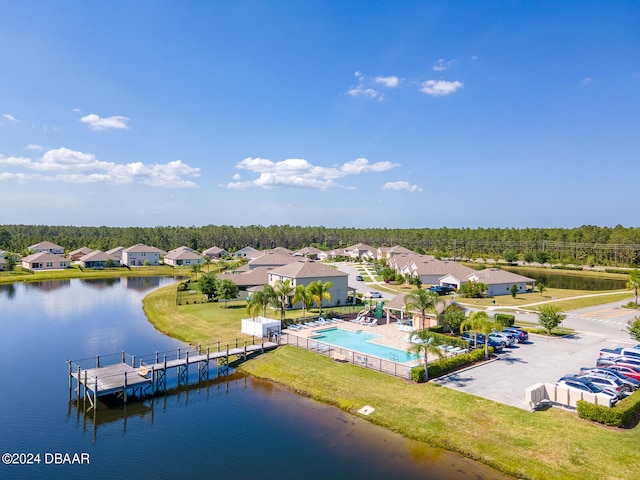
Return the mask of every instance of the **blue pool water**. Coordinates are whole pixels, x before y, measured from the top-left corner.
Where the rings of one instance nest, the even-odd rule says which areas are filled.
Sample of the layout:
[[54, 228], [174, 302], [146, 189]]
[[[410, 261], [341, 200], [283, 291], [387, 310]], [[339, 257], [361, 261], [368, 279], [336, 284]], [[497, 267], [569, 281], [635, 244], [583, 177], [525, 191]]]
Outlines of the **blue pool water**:
[[313, 338], [315, 340], [378, 357], [380, 358], [402, 362], [412, 361], [419, 358], [415, 355], [402, 350], [370, 342], [372, 340], [381, 336], [379, 335], [364, 331], [356, 332], [335, 328], [329, 329], [314, 332], [321, 335]]

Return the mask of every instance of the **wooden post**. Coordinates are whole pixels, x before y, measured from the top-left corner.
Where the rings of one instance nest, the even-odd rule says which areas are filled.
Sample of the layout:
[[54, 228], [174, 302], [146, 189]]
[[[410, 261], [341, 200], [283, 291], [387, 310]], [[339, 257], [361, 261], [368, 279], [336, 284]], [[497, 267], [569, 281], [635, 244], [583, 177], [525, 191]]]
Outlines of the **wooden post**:
[[96, 375], [94, 383], [94, 413], [97, 409], [97, 405], [98, 389], [98, 379]]
[[132, 360], [131, 365], [134, 369], [135, 367], [135, 356], [132, 356]]
[[85, 369], [84, 374], [84, 386], [83, 405], [83, 410], [86, 410], [86, 406], [87, 388], [88, 383], [87, 376], [87, 372]]
[[181, 351], [180, 347], [178, 347], [177, 352], [177, 358], [180, 359], [181, 355]]
[[209, 378], [210, 356], [210, 351], [208, 346], [207, 348], [207, 363], [206, 376], [207, 380]]
[[228, 370], [229, 358], [229, 346], [227, 343], [226, 350], [226, 364]]
[[127, 373], [125, 370], [124, 375], [124, 385], [123, 396], [124, 402], [126, 405], [127, 401]]
[[159, 356], [159, 354], [156, 350], [155, 355], [155, 362], [156, 364], [160, 362], [158, 362]]
[[244, 359], [246, 362], [247, 354], [247, 343], [245, 340], [244, 345]]
[[121, 362], [124, 363], [125, 363], [125, 352], [123, 349], [121, 356]]
[[99, 355], [96, 355], [96, 368], [99, 368], [100, 366], [100, 362]]
[[261, 343], [261, 353], [264, 353], [264, 341], [262, 338]]
[[81, 391], [81, 385], [82, 381], [81, 376], [81, 368], [78, 364], [77, 370], [77, 374], [78, 388], [76, 398], [79, 398]]
[[72, 396], [73, 385], [72, 368], [72, 362], [69, 358], [68, 362], [69, 378], [69, 400], [71, 400]]
[[152, 366], [151, 374], [152, 384], [152, 395], [155, 395], [156, 381], [156, 375], [155, 368], [156, 367]]
[[197, 352], [199, 356], [201, 352], [201, 345], [199, 344], [197, 348]]

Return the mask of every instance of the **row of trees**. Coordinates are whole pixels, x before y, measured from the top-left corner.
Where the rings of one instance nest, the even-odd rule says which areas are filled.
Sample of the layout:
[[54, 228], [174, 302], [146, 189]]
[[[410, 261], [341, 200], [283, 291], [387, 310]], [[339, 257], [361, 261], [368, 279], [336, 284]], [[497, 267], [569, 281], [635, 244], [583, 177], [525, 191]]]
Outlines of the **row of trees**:
[[301, 304], [302, 312], [302, 317], [305, 317], [305, 313], [312, 308], [313, 304], [316, 304], [320, 315], [322, 315], [322, 304], [323, 300], [331, 301], [330, 290], [333, 286], [331, 282], [323, 282], [319, 280], [311, 283], [306, 286], [300, 285], [293, 288], [289, 279], [282, 280], [278, 279], [273, 285], [267, 284], [264, 286], [263, 290], [252, 293], [247, 308], [247, 312], [253, 317], [260, 315], [266, 318], [266, 308], [270, 306], [280, 311], [281, 319], [286, 322], [286, 309], [297, 304]]
[[428, 253], [457, 258], [511, 258], [516, 257], [533, 261], [563, 261], [585, 264], [591, 262], [603, 265], [640, 265], [640, 228], [618, 226], [614, 227], [583, 226], [569, 229], [553, 228], [475, 228], [424, 228], [406, 229], [368, 228], [364, 229], [279, 225], [265, 226], [255, 225], [238, 227], [209, 225], [198, 227], [167, 226], [147, 227], [92, 227], [25, 225], [2, 225], [0, 229], [0, 248], [14, 252], [23, 252], [28, 246], [47, 239], [72, 251], [83, 246], [104, 251], [119, 245], [127, 247], [140, 242], [168, 250], [184, 245], [201, 251], [215, 245], [233, 252], [248, 245], [258, 249], [265, 249], [281, 246], [294, 249], [310, 246], [325, 249], [343, 247], [360, 242], [375, 246], [402, 245], [419, 253]]

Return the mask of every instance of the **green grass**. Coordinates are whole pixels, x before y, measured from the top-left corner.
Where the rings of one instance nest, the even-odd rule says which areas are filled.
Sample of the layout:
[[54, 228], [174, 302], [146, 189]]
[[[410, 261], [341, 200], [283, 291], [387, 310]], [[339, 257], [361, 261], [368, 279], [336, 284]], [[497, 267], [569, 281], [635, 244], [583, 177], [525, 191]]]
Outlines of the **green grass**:
[[[637, 446], [640, 441], [640, 429], [620, 430], [608, 428], [579, 419], [576, 415], [556, 408], [532, 413], [432, 384], [414, 384], [349, 364], [338, 364], [325, 357], [292, 347], [283, 347], [271, 353], [256, 358], [242, 365], [242, 370], [258, 377], [271, 380], [295, 391], [353, 413], [366, 404], [376, 408], [367, 420], [414, 439], [439, 447], [455, 451], [519, 478], [558, 478], [601, 479], [638, 478], [640, 474]], [[606, 468], [601, 464], [606, 454]]]
[[32, 273], [24, 271], [19, 268], [12, 272], [0, 272], [0, 283], [27, 282], [79, 278], [89, 279], [100, 278], [114, 278], [127, 277], [150, 276], [191, 276], [191, 270], [185, 267], [156, 266], [152, 267], [134, 267], [130, 269], [124, 268], [92, 269], [80, 269], [76, 264], [72, 267], [62, 270], [39, 271]]

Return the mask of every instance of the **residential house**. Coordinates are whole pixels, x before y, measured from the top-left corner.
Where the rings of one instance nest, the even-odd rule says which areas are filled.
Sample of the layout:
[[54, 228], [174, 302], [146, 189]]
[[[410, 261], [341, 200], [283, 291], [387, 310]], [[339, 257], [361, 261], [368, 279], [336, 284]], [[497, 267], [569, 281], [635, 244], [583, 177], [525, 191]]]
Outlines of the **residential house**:
[[162, 250], [155, 247], [142, 244], [138, 244], [122, 250], [122, 255], [121, 264], [128, 266], [141, 266], [145, 265], [156, 266], [160, 265], [160, 256], [166, 253]]
[[378, 247], [376, 254], [376, 258], [379, 260], [385, 260], [392, 255], [397, 254], [414, 254], [414, 252], [406, 248], [399, 245], [397, 245], [390, 247]]
[[364, 259], [375, 259], [377, 255], [377, 249], [363, 243], [357, 243], [357, 244], [344, 248], [344, 251], [347, 256], [353, 259], [359, 258]]
[[295, 261], [284, 266], [272, 269], [268, 273], [268, 283], [273, 286], [276, 281], [280, 280], [284, 281], [288, 279], [293, 289], [300, 285], [307, 286], [312, 282], [321, 281], [324, 283], [331, 282], [332, 286], [328, 291], [332, 299], [322, 301], [322, 307], [329, 306], [344, 305], [348, 303], [349, 292], [355, 300], [355, 289], [348, 286], [348, 274], [322, 263], [313, 261]]
[[164, 263], [175, 267], [178, 266], [185, 266], [198, 265], [204, 263], [204, 258], [192, 249], [185, 246], [184, 247], [180, 247], [169, 252], [164, 256]]
[[32, 254], [26, 257], [21, 260], [21, 265], [23, 269], [32, 270], [49, 270], [64, 269], [70, 267], [70, 260], [61, 255], [54, 254], [43, 251], [41, 252]]
[[105, 253], [112, 256], [112, 257], [116, 258], [121, 261], [122, 259], [122, 252], [125, 248], [121, 246], [116, 247], [106, 251]]
[[455, 304], [466, 312], [467, 309], [448, 297], [442, 297], [440, 302], [436, 305], [435, 311], [425, 313], [424, 325], [422, 325], [422, 317], [421, 312], [413, 310], [407, 310], [405, 302], [406, 293], [400, 293], [384, 304], [382, 308], [388, 324], [392, 321], [411, 321], [413, 327], [417, 330], [432, 327], [441, 324], [440, 316], [449, 305]]
[[120, 267], [120, 259], [99, 250], [91, 252], [84, 256], [80, 258], [79, 263], [81, 267], [91, 269], [102, 269], [110, 265], [114, 267]]
[[346, 257], [348, 256], [345, 251], [345, 250], [341, 248], [337, 248], [329, 251], [322, 251], [317, 254], [317, 259], [320, 260], [328, 260], [335, 259], [339, 257]]
[[240, 258], [245, 258], [248, 260], [250, 260], [259, 256], [264, 252], [262, 252], [249, 246], [247, 246], [235, 252], [234, 256]]
[[313, 247], [307, 247], [294, 251], [292, 255], [298, 257], [304, 257], [308, 258], [312, 260], [317, 260], [320, 253], [323, 253], [323, 251], [317, 248]]
[[47, 241], [43, 241], [36, 244], [29, 246], [28, 250], [32, 251], [35, 253], [46, 252], [58, 255], [64, 255], [64, 248], [51, 242]]
[[204, 251], [202, 254], [214, 259], [219, 259], [224, 257], [228, 257], [230, 254], [229, 252], [223, 249], [216, 246], [214, 246]]
[[264, 250], [264, 253], [277, 253], [282, 254], [291, 255], [294, 253], [289, 249], [284, 247], [278, 246], [280, 247], [275, 247], [271, 249]]
[[88, 254], [92, 252], [93, 250], [87, 247], [83, 247], [81, 248], [73, 251], [68, 254], [69, 259], [73, 261], [78, 261], [83, 257]]
[[[486, 295], [490, 297], [502, 295], [511, 295], [511, 286], [517, 285], [517, 293], [526, 293], [529, 284], [531, 287], [531, 291], [535, 290], [535, 280], [521, 275], [496, 268], [487, 268], [482, 270], [474, 271], [466, 277], [465, 281], [468, 282], [472, 281], [485, 283], [487, 287]], [[443, 281], [448, 280], [445, 277]]]
[[249, 269], [254, 269], [260, 267], [270, 267], [272, 268], [286, 265], [296, 261], [306, 261], [308, 260], [294, 257], [290, 254], [288, 254], [267, 252], [249, 261], [246, 266]]

